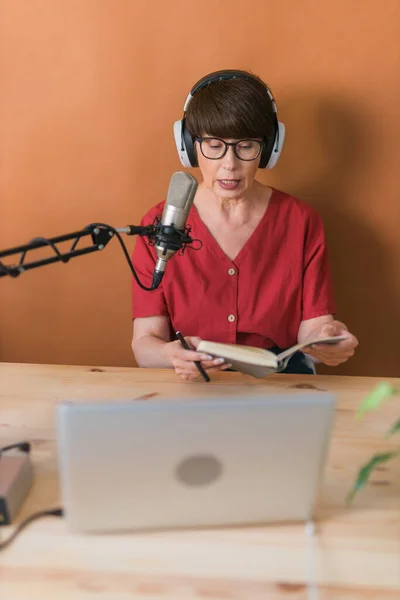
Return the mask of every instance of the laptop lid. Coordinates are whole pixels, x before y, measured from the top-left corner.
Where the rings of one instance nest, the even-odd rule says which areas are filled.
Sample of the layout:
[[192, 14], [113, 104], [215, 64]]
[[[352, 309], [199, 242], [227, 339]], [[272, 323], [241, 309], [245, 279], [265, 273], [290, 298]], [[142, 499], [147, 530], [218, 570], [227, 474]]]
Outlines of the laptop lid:
[[179, 527], [194, 527], [309, 520], [313, 516], [321, 475], [331, 431], [334, 412], [334, 397], [327, 393], [309, 392], [286, 395], [226, 397], [145, 401], [115, 401], [108, 403], [61, 403], [57, 410], [58, 444], [62, 502], [68, 524], [72, 530], [97, 532]]

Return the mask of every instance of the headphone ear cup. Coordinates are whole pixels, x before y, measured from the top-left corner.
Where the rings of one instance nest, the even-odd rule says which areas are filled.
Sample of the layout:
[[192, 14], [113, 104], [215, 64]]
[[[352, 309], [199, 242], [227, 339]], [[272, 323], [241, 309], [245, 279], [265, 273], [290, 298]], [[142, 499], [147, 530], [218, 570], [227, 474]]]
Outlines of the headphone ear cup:
[[174, 135], [175, 142], [177, 151], [182, 165], [187, 168], [191, 167], [191, 165], [185, 145], [182, 131], [183, 125], [183, 121], [180, 120], [175, 122], [173, 127]]
[[285, 139], [285, 126], [282, 122], [278, 122], [278, 129], [276, 137], [274, 142], [274, 146], [269, 160], [265, 168], [272, 169], [276, 165], [280, 157], [284, 143]]
[[267, 168], [271, 155], [273, 151], [273, 147], [275, 144], [276, 136], [275, 138], [272, 145], [270, 140], [267, 141], [262, 151], [259, 166], [260, 170], [261, 169]]
[[185, 123], [185, 119], [182, 119], [182, 135], [183, 143], [185, 147], [189, 162], [191, 167], [198, 167], [197, 154], [195, 148], [195, 143], [190, 133], [187, 129]]
[[183, 119], [175, 122], [173, 128], [176, 147], [182, 165], [187, 168], [192, 167], [198, 167], [197, 156], [192, 137], [185, 127], [185, 119]]
[[285, 125], [281, 122], [277, 122], [277, 129], [274, 141], [272, 146], [269, 144], [265, 147], [262, 153], [260, 161], [259, 168], [271, 169], [276, 166], [277, 163], [281, 154], [285, 138]]

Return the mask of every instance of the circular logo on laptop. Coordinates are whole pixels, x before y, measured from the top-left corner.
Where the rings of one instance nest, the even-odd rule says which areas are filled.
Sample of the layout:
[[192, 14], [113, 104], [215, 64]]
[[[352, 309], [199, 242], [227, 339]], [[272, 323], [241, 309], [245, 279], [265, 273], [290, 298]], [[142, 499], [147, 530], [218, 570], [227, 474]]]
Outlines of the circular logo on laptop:
[[217, 458], [211, 455], [193, 455], [185, 458], [179, 463], [176, 470], [177, 478], [182, 482], [190, 486], [201, 486], [208, 485], [216, 481], [222, 475], [222, 464]]

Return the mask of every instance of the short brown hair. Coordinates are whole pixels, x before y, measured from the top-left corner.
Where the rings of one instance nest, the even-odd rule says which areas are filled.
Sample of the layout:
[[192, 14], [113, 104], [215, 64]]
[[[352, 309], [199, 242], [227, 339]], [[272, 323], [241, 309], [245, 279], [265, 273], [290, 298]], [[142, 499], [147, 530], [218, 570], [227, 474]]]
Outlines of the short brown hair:
[[236, 139], [251, 138], [269, 138], [275, 134], [275, 116], [272, 104], [266, 86], [260, 78], [250, 73], [246, 72], [249, 77], [239, 77], [231, 79], [216, 81], [196, 92], [190, 102], [186, 114], [186, 126], [193, 138], [200, 137], [205, 134], [211, 136]]

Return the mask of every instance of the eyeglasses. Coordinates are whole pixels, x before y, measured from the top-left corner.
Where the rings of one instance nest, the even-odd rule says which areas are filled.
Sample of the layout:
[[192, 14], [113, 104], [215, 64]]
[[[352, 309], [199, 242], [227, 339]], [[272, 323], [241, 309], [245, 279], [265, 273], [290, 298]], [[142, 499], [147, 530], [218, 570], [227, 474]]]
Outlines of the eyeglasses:
[[211, 160], [217, 160], [223, 158], [227, 152], [229, 146], [232, 146], [236, 157], [241, 160], [246, 161], [253, 161], [259, 156], [264, 146], [264, 142], [259, 140], [247, 139], [242, 140], [232, 143], [228, 143], [219, 138], [214, 138], [206, 137], [204, 138], [196, 138], [200, 145], [201, 152], [204, 157]]

